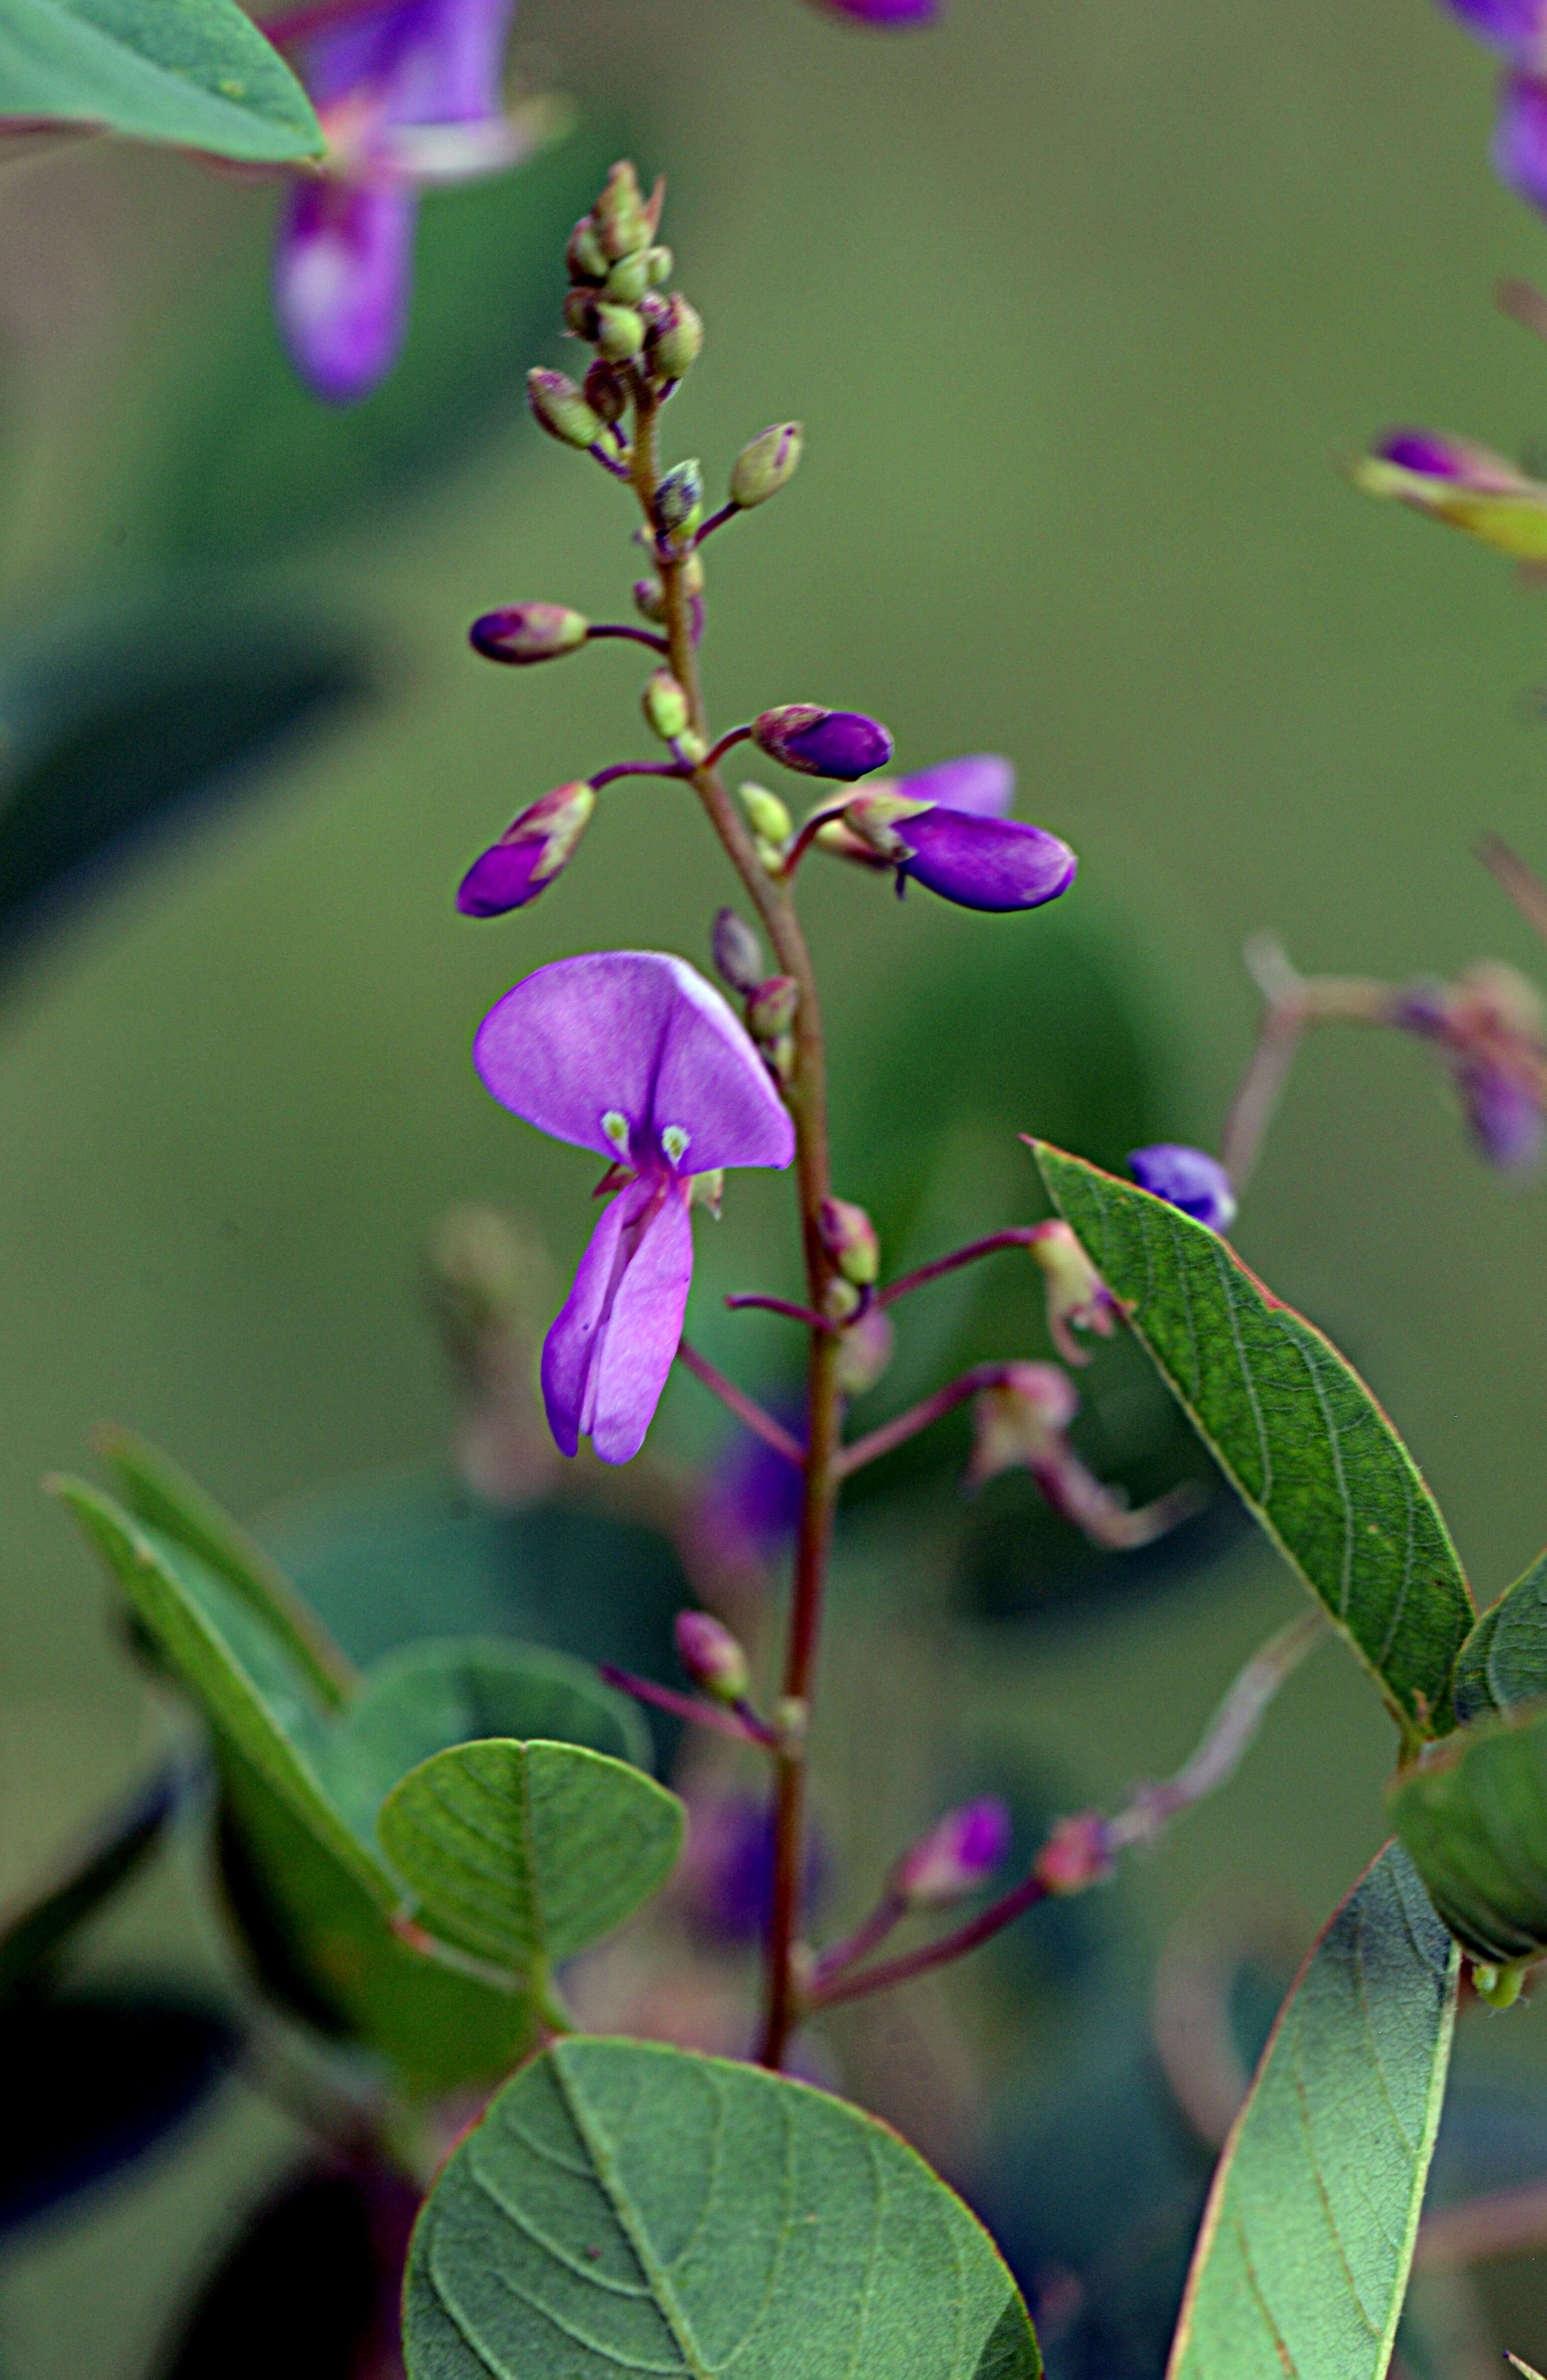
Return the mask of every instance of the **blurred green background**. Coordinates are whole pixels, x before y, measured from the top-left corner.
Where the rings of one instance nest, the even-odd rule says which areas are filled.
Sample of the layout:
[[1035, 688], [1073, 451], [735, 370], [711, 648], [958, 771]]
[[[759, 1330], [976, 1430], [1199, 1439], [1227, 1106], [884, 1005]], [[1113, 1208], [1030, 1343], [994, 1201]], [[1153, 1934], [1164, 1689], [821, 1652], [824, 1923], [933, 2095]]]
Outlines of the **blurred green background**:
[[[1281, 9], [959, 0], [928, 37], [868, 38], [796, 0], [523, 0], [520, 45], [579, 103], [579, 130], [517, 182], [429, 203], [415, 337], [402, 383], [351, 418], [318, 414], [289, 390], [264, 313], [270, 192], [166, 155], [74, 145], [0, 176], [0, 606], [16, 668], [66, 652], [77, 694], [221, 634], [248, 656], [282, 630], [337, 655], [335, 693], [268, 773], [15, 950], [0, 981], [0, 1885], [9, 1888], [131, 1770], [151, 1728], [87, 1560], [35, 1486], [105, 1415], [144, 1429], [243, 1513], [367, 1471], [438, 1458], [449, 1410], [417, 1285], [425, 1231], [453, 1199], [527, 1207], [567, 1265], [590, 1226], [591, 1161], [538, 1140], [484, 1098], [467, 1060], [475, 1020], [518, 974], [561, 953], [615, 941], [703, 955], [726, 876], [694, 812], [662, 791], [617, 789], [568, 875], [525, 917], [474, 928], [451, 911], [459, 869], [522, 803], [562, 779], [642, 750], [635, 668], [615, 650], [519, 679], [474, 661], [464, 625], [492, 603], [542, 596], [626, 617], [632, 520], [602, 474], [537, 437], [518, 400], [525, 365], [558, 361], [559, 241], [616, 143], [670, 177], [669, 237], [710, 336], [668, 433], [715, 481], [766, 420], [801, 417], [809, 455], [794, 490], [711, 548], [710, 687], [722, 722], [778, 700], [830, 700], [886, 718], [906, 766], [986, 746], [1017, 759], [1021, 809], [1078, 846], [1082, 876], [1054, 918], [982, 919], [815, 864], [807, 901], [829, 1002], [856, 1196], [897, 1196], [884, 1119], [906, 1109], [914, 1035], [925, 1125], [950, 1089], [926, 1036], [1063, 1071], [1065, 1110], [1015, 1126], [1079, 1131], [1078, 1078], [1133, 1014], [1151, 1135], [1215, 1140], [1255, 1018], [1239, 945], [1272, 924], [1308, 969], [1449, 973], [1480, 954], [1542, 961], [1468, 847], [1491, 828], [1547, 868], [1547, 614], [1480, 548], [1354, 498], [1334, 464], [1380, 424], [1408, 418], [1514, 447], [1547, 432], [1547, 358], [1490, 306], [1494, 277], [1547, 273], [1543, 232], [1488, 175], [1489, 67], [1431, 0], [1297, 0]], [[1419, 1453], [1486, 1602], [1547, 1536], [1543, 1192], [1484, 1173], [1419, 1052], [1349, 1034], [1309, 1048], [1235, 1237], [1247, 1261], [1346, 1346]], [[1194, 1580], [1040, 1624], [957, 1619], [949, 1657], [963, 1729], [1013, 1740], [1097, 1799], [1181, 1758], [1234, 1665], [1295, 1601], [1272, 1556], [1245, 1539]], [[1378, 1841], [1386, 1726], [1352, 1666], [1329, 1650], [1291, 1687], [1241, 1782], [1181, 1832], [1132, 1888], [1149, 1938], [1207, 1894], [1266, 1886], [1320, 1919]], [[135, 2380], [181, 2281], [285, 2143], [255, 2103], [84, 2228], [34, 2240], [0, 2277], [0, 2371]], [[717, 1313], [721, 1290], [796, 1285], [784, 1185], [744, 1176], [701, 1239], [693, 1329], [721, 1361], [766, 1379], [785, 1340]], [[911, 1200], [920, 1252], [1038, 1210], [1015, 1143], [965, 1133]], [[205, 1922], [174, 1874], [120, 1920], [123, 1942], [199, 1965]], [[684, 1461], [713, 1442], [715, 1417], [692, 1382], [673, 1387], [652, 1443]], [[1483, 2065], [1547, 2064], [1541, 2010], [1476, 2031]], [[954, 987], [992, 983], [964, 1029]]]

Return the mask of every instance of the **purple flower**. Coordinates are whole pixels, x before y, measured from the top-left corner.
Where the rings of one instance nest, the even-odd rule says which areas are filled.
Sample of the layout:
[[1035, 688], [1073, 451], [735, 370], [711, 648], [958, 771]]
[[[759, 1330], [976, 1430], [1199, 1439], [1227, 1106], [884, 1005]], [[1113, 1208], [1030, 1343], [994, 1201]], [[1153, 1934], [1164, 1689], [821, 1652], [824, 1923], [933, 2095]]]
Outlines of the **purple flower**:
[[901, 1858], [893, 1872], [892, 1889], [911, 1909], [944, 1907], [979, 1889], [1007, 1854], [1012, 1832], [1010, 1815], [1005, 1801], [990, 1795], [949, 1812]]
[[[296, 369], [319, 395], [341, 405], [365, 396], [389, 370], [399, 353], [407, 327], [415, 216], [420, 189], [506, 169], [529, 152], [540, 132], [540, 117], [509, 118], [500, 103], [503, 55], [516, 0], [381, 0], [325, 30], [305, 33], [310, 7], [291, 18], [298, 66], [329, 141], [322, 173], [295, 177], [282, 218], [274, 276], [276, 311]], [[286, 43], [288, 25], [284, 18], [267, 28], [272, 39]]]
[[607, 1160], [624, 1186], [603, 1214], [542, 1351], [542, 1384], [550, 1427], [563, 1453], [573, 1456], [583, 1435], [606, 1463], [626, 1463], [640, 1451], [676, 1353], [693, 1268], [688, 1207], [693, 1178], [736, 1165], [787, 1166], [795, 1152], [794, 1128], [749, 1038], [720, 995], [683, 960], [655, 952], [606, 952], [554, 962], [519, 982], [486, 1016], [474, 1041], [474, 1064], [492, 1096], [537, 1128]]
[[1078, 869], [1076, 855], [1060, 839], [1041, 829], [945, 802], [911, 799], [900, 791], [867, 792], [845, 806], [841, 821], [880, 858], [895, 868], [899, 896], [910, 878], [958, 905], [1001, 914], [1041, 905], [1068, 890]]
[[1218, 1232], [1227, 1230], [1236, 1212], [1236, 1202], [1228, 1175], [1218, 1161], [1197, 1148], [1178, 1144], [1157, 1144], [1131, 1152], [1127, 1160], [1132, 1175], [1139, 1185]]
[[485, 918], [506, 914], [531, 902], [567, 864], [594, 809], [596, 794], [589, 781], [575, 781], [546, 795], [517, 817], [499, 842], [481, 855], [461, 880], [457, 898], [457, 909], [466, 916]]
[[978, 817], [1005, 819], [1014, 798], [1016, 774], [1013, 763], [1000, 754], [980, 753], [946, 760], [898, 780], [894, 790], [909, 800], [932, 804]]
[[1469, 1133], [1480, 1154], [1502, 1171], [1527, 1172], [1539, 1163], [1547, 1139], [1547, 1123], [1538, 1089], [1498, 1063], [1459, 1066], [1456, 1078]]
[[1538, 1163], [1547, 1144], [1547, 1012], [1534, 985], [1503, 962], [1481, 962], [1469, 968], [1452, 985], [1420, 982], [1407, 986], [1393, 1000], [1391, 1021], [1438, 1047], [1445, 1055], [1474, 1145], [1482, 1157], [1504, 1171], [1526, 1171]]
[[752, 725], [752, 738], [761, 751], [798, 773], [851, 783], [884, 765], [893, 754], [893, 740], [887, 729], [866, 715], [824, 710], [818, 705], [786, 705], [761, 714]]
[[1445, 0], [1448, 7], [1480, 41], [1508, 57], [1517, 66], [1529, 67], [1542, 60], [1544, 34], [1547, 30], [1547, 6], [1542, 0]]
[[818, 4], [829, 11], [867, 26], [897, 29], [920, 27], [934, 22], [939, 16], [941, 0], [818, 0]]

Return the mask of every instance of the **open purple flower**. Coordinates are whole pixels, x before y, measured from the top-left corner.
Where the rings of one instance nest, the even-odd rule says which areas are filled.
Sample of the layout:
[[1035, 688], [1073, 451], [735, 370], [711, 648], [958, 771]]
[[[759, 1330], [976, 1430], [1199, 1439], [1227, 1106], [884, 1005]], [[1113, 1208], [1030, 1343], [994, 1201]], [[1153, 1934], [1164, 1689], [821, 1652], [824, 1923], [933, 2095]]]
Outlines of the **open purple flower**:
[[275, 261], [275, 305], [282, 332], [297, 370], [318, 395], [335, 403], [351, 403], [369, 393], [396, 362], [407, 330], [416, 210], [421, 189], [505, 170], [528, 154], [542, 134], [541, 109], [507, 116], [500, 92], [504, 53], [516, 0], [381, 0], [311, 33], [306, 27], [318, 11], [306, 6], [266, 28], [276, 43], [296, 43], [296, 62], [329, 142], [322, 172], [294, 178], [283, 216]]
[[1129, 1170], [1139, 1186], [1216, 1232], [1226, 1232], [1235, 1217], [1237, 1204], [1228, 1175], [1219, 1161], [1195, 1148], [1178, 1144], [1155, 1144], [1129, 1153]]
[[583, 1435], [606, 1463], [628, 1462], [642, 1444], [676, 1353], [693, 1268], [689, 1209], [694, 1177], [738, 1165], [787, 1166], [795, 1153], [794, 1127], [749, 1036], [718, 993], [683, 960], [655, 952], [605, 952], [552, 963], [519, 982], [485, 1017], [474, 1042], [474, 1063], [491, 1095], [537, 1128], [610, 1161], [606, 1186], [623, 1185], [598, 1222], [566, 1302], [544, 1340], [541, 1379], [550, 1427], [563, 1453], [573, 1456]]
[[[1013, 792], [1013, 771], [1007, 783], [990, 769], [994, 756], [977, 756], [854, 797], [843, 809], [842, 823], [881, 861], [895, 868], [899, 897], [910, 879], [957, 905], [986, 912], [1012, 912], [1041, 905], [1066, 892], [1078, 870], [1076, 854], [1048, 831], [1000, 816], [998, 805]], [[949, 794], [922, 792], [932, 779], [946, 779]]]

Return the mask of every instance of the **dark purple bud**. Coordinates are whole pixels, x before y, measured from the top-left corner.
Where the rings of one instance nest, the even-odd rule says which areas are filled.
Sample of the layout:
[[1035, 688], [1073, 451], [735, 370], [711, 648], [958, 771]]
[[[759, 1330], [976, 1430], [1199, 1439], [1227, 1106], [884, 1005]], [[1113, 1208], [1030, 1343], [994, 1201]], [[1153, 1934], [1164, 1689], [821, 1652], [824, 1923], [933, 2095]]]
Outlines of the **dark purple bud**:
[[1178, 1144], [1157, 1144], [1131, 1152], [1127, 1160], [1132, 1176], [1141, 1187], [1218, 1232], [1227, 1230], [1236, 1212], [1236, 1202], [1228, 1175], [1217, 1160], [1193, 1147]]
[[675, 1643], [682, 1666], [694, 1683], [717, 1699], [732, 1706], [744, 1699], [749, 1690], [749, 1675], [746, 1653], [728, 1629], [710, 1613], [696, 1609], [678, 1611], [674, 1625]]
[[1078, 871], [1077, 856], [1064, 842], [1043, 830], [1014, 820], [981, 816], [938, 804], [921, 805], [897, 794], [859, 795], [844, 812], [844, 820], [878, 856], [896, 867], [899, 894], [909, 878], [957, 905], [990, 913], [1019, 911], [1046, 904], [1067, 890]]
[[1009, 1811], [1001, 1798], [990, 1795], [947, 1813], [897, 1864], [891, 1881], [895, 1893], [913, 1910], [946, 1906], [979, 1889], [1004, 1859], [1009, 1848], [1012, 1829]]
[[482, 854], [462, 880], [456, 903], [462, 915], [483, 918], [506, 914], [532, 901], [568, 862], [594, 808], [596, 796], [590, 782], [577, 781], [548, 793], [517, 818], [499, 842]]
[[758, 991], [766, 976], [766, 960], [761, 941], [753, 929], [744, 921], [735, 910], [727, 906], [717, 911], [713, 930], [712, 946], [714, 967], [730, 988], [747, 998]]
[[546, 602], [535, 602], [497, 610], [481, 616], [469, 629], [469, 640], [480, 653], [493, 661], [514, 665], [529, 665], [556, 658], [581, 648], [590, 631], [585, 616], [567, 607]]
[[615, 425], [622, 419], [627, 408], [628, 395], [625, 382], [614, 366], [599, 357], [587, 370], [582, 386], [582, 392], [586, 401], [604, 424]]
[[798, 773], [846, 782], [854, 782], [887, 763], [894, 750], [892, 735], [882, 724], [862, 714], [829, 710], [813, 705], [786, 705], [761, 714], [752, 725], [753, 739], [762, 752]]
[[1500, 1065], [1481, 1063], [1461, 1066], [1456, 1072], [1456, 1083], [1471, 1137], [1480, 1156], [1503, 1171], [1524, 1172], [1539, 1163], [1547, 1135], [1547, 1123], [1537, 1090], [1517, 1075]]

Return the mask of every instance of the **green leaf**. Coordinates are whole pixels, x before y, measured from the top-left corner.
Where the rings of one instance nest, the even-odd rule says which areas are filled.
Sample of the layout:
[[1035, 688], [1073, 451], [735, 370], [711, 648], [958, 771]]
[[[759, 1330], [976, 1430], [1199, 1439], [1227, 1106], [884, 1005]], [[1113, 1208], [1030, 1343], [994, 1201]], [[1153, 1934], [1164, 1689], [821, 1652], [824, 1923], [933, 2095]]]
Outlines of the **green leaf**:
[[1540, 1703], [1468, 1726], [1400, 1772], [1388, 1790], [1387, 1805], [1395, 1826], [1446, 1924], [1473, 1955], [1486, 1964], [1512, 1965], [1547, 1951], [1547, 1712]]
[[1547, 1553], [1479, 1619], [1457, 1655], [1452, 1692], [1457, 1718], [1464, 1725], [1487, 1713], [1505, 1712], [1519, 1704], [1547, 1698]]
[[127, 1506], [136, 1518], [183, 1546], [220, 1576], [259, 1613], [326, 1706], [337, 1706], [357, 1682], [357, 1673], [266, 1551], [170, 1458], [131, 1432], [113, 1427], [97, 1434], [97, 1448], [113, 1475]]
[[443, 2171], [415, 2230], [404, 2304], [408, 2380], [617, 2380], [620, 2373], [774, 2380], [1035, 2380], [1041, 2368], [1030, 2323], [1006, 2268], [975, 2218], [897, 2136], [846, 2104], [755, 2068], [652, 2045], [579, 2037], [556, 2044], [507, 2084]]
[[1243, 1499], [1377, 1681], [1407, 1738], [1443, 1732], [1451, 1723], [1450, 1675], [1474, 1614], [1469, 1590], [1442, 1516], [1412, 1459], [1368, 1388], [1322, 1334], [1266, 1291], [1218, 1235], [1163, 1201], [1040, 1142], [1034, 1148], [1046, 1185], [1166, 1379]]
[[7, 0], [0, 24], [0, 119], [45, 120], [86, 125], [247, 162], [297, 161], [322, 155], [324, 144], [313, 110], [295, 76], [234, 0]]
[[551, 1964], [589, 1946], [615, 1929], [663, 1885], [680, 1852], [685, 1813], [676, 1797], [627, 1764], [568, 1743], [493, 1740], [468, 1742], [438, 1753], [410, 1772], [388, 1795], [378, 1818], [379, 1837], [395, 1869], [418, 1893], [426, 1921], [447, 1938], [514, 1973], [542, 1982]]
[[1173, 2380], [1385, 2380], [1405, 2290], [1443, 2092], [1454, 2023], [1458, 1959], [1401, 1849], [1389, 1844], [1330, 1922], [1285, 2002], [1214, 2177], [1166, 2376]]

